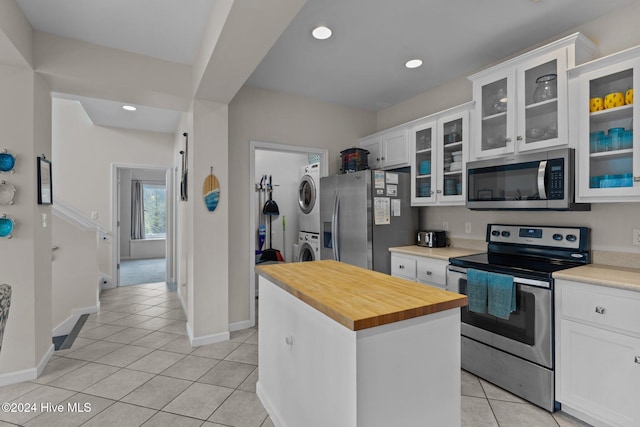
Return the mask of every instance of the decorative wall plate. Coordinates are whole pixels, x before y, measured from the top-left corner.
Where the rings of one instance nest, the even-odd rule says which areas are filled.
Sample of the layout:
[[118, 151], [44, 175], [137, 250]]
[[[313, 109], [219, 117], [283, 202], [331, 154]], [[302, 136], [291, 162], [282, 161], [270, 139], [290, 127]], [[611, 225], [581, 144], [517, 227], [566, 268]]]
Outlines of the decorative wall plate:
[[13, 219], [9, 217], [5, 214], [0, 215], [0, 238], [12, 238], [12, 233], [14, 229], [15, 223]]
[[14, 199], [16, 190], [14, 186], [10, 184], [6, 183], [6, 181], [0, 181], [0, 205], [11, 205], [14, 203]]
[[15, 157], [14, 155], [9, 153], [5, 148], [0, 154], [0, 172], [8, 172], [13, 171], [13, 169], [15, 165]]

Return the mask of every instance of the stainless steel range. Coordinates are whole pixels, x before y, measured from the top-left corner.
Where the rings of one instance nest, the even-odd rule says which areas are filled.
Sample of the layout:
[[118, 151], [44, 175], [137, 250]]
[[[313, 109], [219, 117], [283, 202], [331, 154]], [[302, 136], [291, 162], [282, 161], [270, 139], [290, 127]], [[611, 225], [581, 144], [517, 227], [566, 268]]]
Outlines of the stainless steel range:
[[489, 248], [486, 253], [450, 259], [447, 276], [447, 284], [451, 291], [467, 294], [468, 285], [467, 276], [468, 269], [511, 276], [516, 296], [515, 310], [510, 313], [506, 319], [486, 313], [471, 311], [467, 306], [461, 310], [462, 358], [462, 368], [515, 394], [549, 411], [556, 409], [554, 386], [554, 353], [553, 272], [590, 263], [589, 238], [589, 228], [582, 227], [526, 226], [516, 225], [488, 224], [486, 239]]

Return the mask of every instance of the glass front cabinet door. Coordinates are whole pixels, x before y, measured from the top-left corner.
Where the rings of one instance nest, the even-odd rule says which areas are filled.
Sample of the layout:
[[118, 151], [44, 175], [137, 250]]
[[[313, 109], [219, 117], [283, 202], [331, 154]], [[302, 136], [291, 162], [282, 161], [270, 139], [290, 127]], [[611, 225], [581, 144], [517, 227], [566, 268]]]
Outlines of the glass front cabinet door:
[[412, 205], [420, 205], [435, 204], [436, 200], [436, 180], [435, 175], [436, 149], [435, 145], [436, 139], [436, 120], [419, 123], [411, 128], [411, 145], [413, 154], [412, 159], [411, 171], [412, 179]]
[[587, 64], [572, 71], [570, 79], [577, 79], [575, 87], [577, 92], [575, 109], [578, 113], [577, 143], [579, 156], [578, 175], [578, 198], [582, 201], [591, 202], [640, 201], [640, 153], [638, 136], [634, 132], [634, 125], [639, 119], [638, 104], [633, 95], [634, 89], [640, 86], [640, 48], [634, 48]]
[[583, 36], [578, 33], [509, 60], [469, 77], [473, 84], [473, 98], [476, 102], [473, 117], [474, 137], [471, 158], [494, 157], [514, 153], [524, 152], [568, 145], [568, 89], [567, 70], [580, 60], [591, 57], [594, 45]]
[[501, 70], [493, 76], [489, 75], [474, 82], [474, 99], [481, 99], [477, 104], [479, 119], [475, 121], [476, 131], [479, 138], [475, 143], [475, 156], [479, 158], [533, 150], [568, 144], [567, 133], [567, 94], [566, 61], [562, 52], [554, 52], [525, 62], [519, 67]]
[[411, 171], [412, 175], [412, 206], [441, 205], [459, 205], [465, 203], [465, 163], [468, 157], [469, 127], [469, 114], [470, 104], [465, 104], [415, 123], [411, 130], [411, 139], [413, 155]]

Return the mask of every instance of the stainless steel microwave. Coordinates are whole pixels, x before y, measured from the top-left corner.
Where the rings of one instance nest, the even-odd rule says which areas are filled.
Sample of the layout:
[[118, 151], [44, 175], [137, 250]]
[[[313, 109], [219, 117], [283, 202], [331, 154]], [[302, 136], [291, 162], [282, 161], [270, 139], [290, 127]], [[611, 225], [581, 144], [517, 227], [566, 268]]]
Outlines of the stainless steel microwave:
[[477, 210], [590, 210], [590, 204], [578, 204], [574, 202], [575, 178], [575, 154], [573, 149], [568, 148], [503, 158], [475, 161], [467, 163], [467, 208]]

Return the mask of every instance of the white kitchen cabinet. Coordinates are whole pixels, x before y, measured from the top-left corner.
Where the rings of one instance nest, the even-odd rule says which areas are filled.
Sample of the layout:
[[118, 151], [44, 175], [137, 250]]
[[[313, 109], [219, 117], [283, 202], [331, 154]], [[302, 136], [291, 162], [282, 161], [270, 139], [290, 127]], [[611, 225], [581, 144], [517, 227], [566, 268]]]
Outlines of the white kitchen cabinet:
[[562, 405], [562, 410], [594, 425], [636, 426], [640, 424], [640, 293], [631, 291], [562, 280], [555, 280], [556, 304], [556, 398]]
[[383, 170], [409, 166], [409, 150], [408, 131], [406, 127], [399, 127], [390, 129], [364, 138], [360, 140], [360, 147], [369, 151], [368, 160], [369, 167], [372, 169], [383, 169]]
[[420, 283], [439, 287], [443, 289], [447, 289], [446, 280], [446, 273], [448, 261], [431, 258], [402, 254], [391, 252], [391, 258], [392, 262], [391, 275]]
[[412, 183], [412, 206], [443, 205], [461, 205], [465, 203], [466, 185], [464, 174], [468, 151], [470, 137], [469, 128], [470, 111], [474, 103], [467, 103], [413, 122], [410, 132], [412, 159], [411, 165]]
[[572, 134], [575, 139], [574, 143], [578, 150], [577, 201], [586, 202], [609, 202], [640, 201], [640, 138], [633, 130], [633, 122], [639, 123], [640, 115], [637, 99], [618, 107], [590, 112], [590, 98], [604, 98], [608, 93], [619, 92], [625, 94], [630, 89], [640, 87], [640, 46], [628, 50], [593, 61], [569, 71], [571, 99], [576, 101], [576, 105], [571, 105], [571, 109], [576, 112], [577, 116]]
[[[498, 156], [568, 145], [568, 95], [567, 70], [577, 63], [591, 58], [596, 48], [584, 35], [576, 33], [482, 71], [469, 77], [473, 84], [473, 98], [476, 104], [472, 118], [474, 138], [471, 155], [474, 159]], [[554, 76], [550, 91], [543, 90], [545, 76]]]

